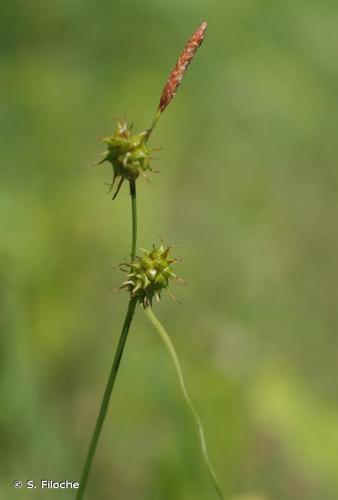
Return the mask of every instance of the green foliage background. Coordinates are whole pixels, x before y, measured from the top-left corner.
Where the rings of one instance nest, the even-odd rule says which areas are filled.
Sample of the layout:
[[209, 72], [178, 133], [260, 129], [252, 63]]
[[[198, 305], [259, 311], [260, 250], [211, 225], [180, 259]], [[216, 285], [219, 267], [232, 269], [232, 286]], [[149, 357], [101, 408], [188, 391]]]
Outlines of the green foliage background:
[[[177, 346], [192, 396], [205, 424], [211, 453], [226, 493], [242, 500], [336, 500], [338, 496], [337, 263], [338, 58], [337, 1], [243, 0], [177, 1], [4, 0], [1, 4], [0, 33], [0, 138], [1, 160], [0, 205], [0, 329], [0, 500], [73, 498], [72, 492], [13, 490], [13, 479], [78, 479], [126, 308], [127, 294], [107, 291], [119, 285], [122, 276], [111, 267], [128, 257], [130, 237], [129, 197], [125, 188], [114, 203], [103, 185], [111, 179], [110, 167], [87, 168], [103, 149], [95, 137], [113, 132], [115, 118], [128, 118], [138, 131], [150, 125], [164, 82], [187, 38], [202, 20], [210, 22], [206, 40], [175, 99], [165, 112], [150, 144], [165, 147], [154, 164], [162, 172], [148, 184], [139, 180], [139, 245], [149, 247], [159, 233], [176, 246], [175, 253], [185, 260], [177, 269], [190, 285], [173, 290], [182, 302], [181, 306], [166, 298], [156, 310]], [[88, 500], [193, 500], [215, 498], [199, 452], [195, 430], [182, 400], [168, 356], [140, 309], [131, 331], [113, 399], [91, 475]]]

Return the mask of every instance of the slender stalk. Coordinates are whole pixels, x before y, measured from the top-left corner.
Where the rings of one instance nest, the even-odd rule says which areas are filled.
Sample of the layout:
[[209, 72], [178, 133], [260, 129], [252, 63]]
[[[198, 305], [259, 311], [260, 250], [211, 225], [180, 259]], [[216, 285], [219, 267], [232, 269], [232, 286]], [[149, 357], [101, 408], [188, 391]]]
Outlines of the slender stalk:
[[146, 142], [149, 140], [150, 136], [152, 133], [161, 115], [161, 111], [162, 110], [158, 109], [151, 125], [147, 130], [146, 132], [145, 141]]
[[176, 351], [171, 339], [165, 329], [156, 316], [150, 306], [147, 306], [144, 310], [146, 315], [160, 336], [166, 347], [173, 361], [176, 371], [179, 383], [185, 400], [190, 409], [198, 429], [199, 436], [202, 453], [209, 473], [218, 496], [220, 500], [226, 500], [222, 492], [216, 473], [209, 457], [203, 426], [200, 418], [187, 392], [182, 372]]
[[135, 260], [136, 252], [137, 230], [137, 213], [136, 192], [136, 185], [135, 180], [131, 180], [130, 183], [130, 193], [131, 197], [132, 213], [132, 240], [131, 257], [131, 261]]
[[94, 431], [90, 443], [87, 455], [80, 482], [80, 486], [76, 496], [76, 500], [82, 500], [84, 495], [91, 467], [102, 428], [108, 408], [111, 395], [118, 371], [125, 344], [133, 317], [137, 301], [137, 300], [131, 297], [128, 307], [121, 334], [111, 369], [102, 400]]
[[[84, 496], [93, 460], [103, 425], [108, 409], [111, 396], [119, 368], [125, 345], [130, 327], [134, 314], [137, 303], [137, 298], [131, 298], [129, 302], [121, 333], [111, 369], [104, 392], [99, 412], [89, 446], [86, 459], [82, 473], [79, 488], [76, 496], [76, 500], [82, 500]], [[136, 251], [137, 226], [136, 191], [135, 181], [130, 181], [130, 190], [132, 206], [132, 241], [131, 260], [134, 260]]]

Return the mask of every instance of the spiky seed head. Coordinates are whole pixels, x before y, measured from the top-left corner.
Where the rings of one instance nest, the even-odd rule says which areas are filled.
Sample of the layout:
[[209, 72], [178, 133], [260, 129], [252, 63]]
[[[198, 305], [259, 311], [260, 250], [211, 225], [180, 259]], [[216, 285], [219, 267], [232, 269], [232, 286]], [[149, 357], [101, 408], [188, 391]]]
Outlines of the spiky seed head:
[[159, 113], [163, 112], [175, 95], [180, 85], [184, 75], [196, 52], [204, 40], [205, 34], [207, 27], [207, 23], [203, 22], [193, 34], [186, 44], [182, 53], [181, 54], [169, 76], [161, 96], [159, 106]]
[[126, 281], [122, 284], [120, 288], [125, 288], [130, 292], [132, 297], [135, 297], [145, 306], [152, 304], [154, 296], [158, 301], [161, 296], [161, 292], [165, 290], [169, 291], [169, 284], [170, 280], [174, 280], [185, 283], [172, 270], [172, 265], [178, 261], [170, 255], [171, 247], [164, 247], [162, 243], [158, 248], [154, 244], [151, 252], [145, 251], [143, 256], [137, 256], [132, 263], [124, 263], [123, 265], [129, 268]]
[[115, 133], [109, 137], [105, 137], [101, 139], [107, 146], [107, 150], [103, 155], [103, 159], [98, 162], [99, 165], [107, 161], [111, 163], [113, 170], [113, 178], [109, 192], [114, 188], [115, 182], [117, 182], [117, 188], [112, 199], [116, 197], [122, 184], [126, 180], [130, 181], [138, 179], [139, 175], [146, 176], [146, 171], [151, 171], [150, 160], [150, 156], [152, 149], [149, 148], [146, 142], [147, 134], [145, 131], [138, 134], [132, 134], [132, 126], [128, 126], [126, 122], [117, 122], [117, 127]]

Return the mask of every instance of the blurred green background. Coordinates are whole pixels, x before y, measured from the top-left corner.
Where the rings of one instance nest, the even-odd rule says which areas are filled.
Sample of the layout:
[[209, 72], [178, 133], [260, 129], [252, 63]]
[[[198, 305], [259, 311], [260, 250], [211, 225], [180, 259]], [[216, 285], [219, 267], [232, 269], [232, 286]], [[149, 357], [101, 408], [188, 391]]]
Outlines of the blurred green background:
[[[333, 1], [298, 0], [157, 1], [2, 0], [0, 24], [0, 123], [1, 175], [0, 326], [0, 499], [74, 498], [73, 491], [14, 491], [13, 479], [78, 480], [126, 308], [127, 294], [110, 292], [123, 278], [113, 267], [127, 257], [130, 250], [130, 201], [126, 185], [113, 203], [104, 184], [112, 179], [110, 166], [88, 168], [104, 148], [95, 138], [113, 133], [116, 118], [126, 118], [140, 131], [151, 123], [164, 82], [185, 42], [201, 21], [208, 20], [208, 34], [177, 95], [161, 119], [150, 144], [164, 147], [153, 164], [162, 174], [152, 176], [151, 184], [138, 180], [139, 245], [149, 248], [161, 233], [184, 261], [176, 270], [190, 285], [172, 290], [182, 302], [180, 306], [167, 297], [155, 310], [174, 340], [184, 368], [187, 384], [205, 425], [211, 454], [226, 494], [238, 500], [336, 500], [338, 496], [338, 450], [337, 233], [338, 3]], [[133, 325], [89, 483], [88, 500], [195, 500], [216, 498], [202, 461], [192, 419], [181, 398], [173, 368], [162, 344], [139, 308]]]

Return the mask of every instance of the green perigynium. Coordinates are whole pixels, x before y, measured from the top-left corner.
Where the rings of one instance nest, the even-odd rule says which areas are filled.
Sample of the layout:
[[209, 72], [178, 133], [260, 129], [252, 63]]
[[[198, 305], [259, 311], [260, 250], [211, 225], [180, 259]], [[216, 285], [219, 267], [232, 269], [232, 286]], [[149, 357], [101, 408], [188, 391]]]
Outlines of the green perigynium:
[[148, 134], [147, 130], [137, 134], [132, 134], [132, 125], [128, 126], [126, 122], [117, 122], [117, 127], [115, 133], [111, 136], [100, 139], [107, 144], [107, 150], [102, 154], [104, 158], [97, 163], [101, 164], [107, 161], [111, 163], [113, 170], [113, 178], [109, 192], [113, 189], [116, 180], [118, 180], [118, 184], [112, 199], [115, 199], [124, 181], [135, 181], [141, 175], [147, 179], [146, 171], [152, 171], [150, 164], [150, 155], [152, 150], [147, 144]]
[[128, 268], [127, 279], [120, 287], [125, 288], [130, 292], [132, 297], [137, 298], [144, 306], [151, 305], [154, 297], [159, 301], [161, 296], [161, 291], [166, 290], [172, 296], [169, 287], [170, 280], [175, 280], [182, 283], [185, 283], [183, 279], [177, 276], [172, 269], [172, 265], [179, 260], [170, 256], [171, 246], [165, 248], [162, 243], [159, 247], [153, 246], [152, 251], [143, 250], [144, 256], [137, 256], [131, 263], [122, 263]]

